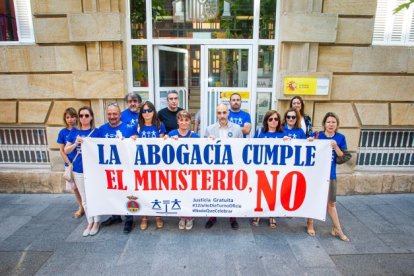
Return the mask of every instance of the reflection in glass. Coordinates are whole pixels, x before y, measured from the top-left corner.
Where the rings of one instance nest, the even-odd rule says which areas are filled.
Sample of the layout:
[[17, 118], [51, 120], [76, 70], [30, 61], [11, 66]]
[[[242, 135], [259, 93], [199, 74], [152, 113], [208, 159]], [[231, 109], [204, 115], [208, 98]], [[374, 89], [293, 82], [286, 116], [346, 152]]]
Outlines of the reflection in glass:
[[153, 22], [153, 34], [154, 38], [175, 38], [179, 37], [212, 39], [217, 38], [252, 38], [253, 26], [253, 0], [180, 0], [168, 1], [152, 0]]
[[146, 37], [146, 15], [145, 0], [130, 0], [130, 10], [131, 32], [131, 38], [134, 39], [145, 39]]
[[255, 122], [257, 127], [263, 127], [263, 119], [267, 111], [271, 110], [272, 94], [271, 92], [260, 92], [262, 93], [257, 93], [256, 98], [256, 122]]
[[136, 87], [148, 87], [148, 75], [147, 54], [147, 46], [135, 45], [133, 46], [132, 47], [132, 60], [133, 86]]
[[261, 0], [260, 5], [260, 20], [259, 22], [260, 26], [259, 31], [260, 29], [259, 38], [262, 39], [274, 39], [275, 37], [275, 31], [276, 9], [276, 1], [274, 0]]
[[265, 88], [268, 87], [272, 87], [273, 79], [273, 73], [274, 51], [274, 46], [259, 46], [258, 63], [258, 70], [257, 87]]
[[160, 86], [163, 87], [185, 86], [185, 54], [183, 53], [175, 52], [160, 50], [159, 53], [159, 66], [160, 82]]
[[209, 87], [247, 87], [248, 71], [248, 49], [209, 49], [208, 60], [208, 77]]

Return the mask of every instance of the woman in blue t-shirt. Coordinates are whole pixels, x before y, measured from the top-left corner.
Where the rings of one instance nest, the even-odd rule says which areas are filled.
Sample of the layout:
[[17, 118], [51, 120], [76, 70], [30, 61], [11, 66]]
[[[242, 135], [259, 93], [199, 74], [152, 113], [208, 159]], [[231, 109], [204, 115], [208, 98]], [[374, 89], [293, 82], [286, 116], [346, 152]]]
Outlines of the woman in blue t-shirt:
[[[191, 114], [186, 110], [182, 110], [177, 113], [176, 119], [177, 118], [178, 129], [173, 130], [168, 133], [168, 137], [169, 136], [174, 139], [183, 138], [200, 138], [200, 136], [195, 132], [190, 129], [191, 125]], [[180, 230], [191, 230], [193, 226], [193, 218], [191, 217], [180, 217], [179, 223], [178, 226]]]
[[[66, 144], [68, 136], [71, 130], [77, 126], [78, 120], [78, 115], [76, 111], [73, 107], [68, 107], [64, 112], [63, 117], [63, 121], [65, 125], [65, 128], [62, 128], [58, 134], [57, 143], [59, 146], [60, 155], [65, 163], [64, 163], [66, 171], [72, 162], [74, 155], [73, 153], [67, 154], [63, 151]], [[82, 204], [81, 197], [74, 181], [66, 181], [66, 190], [73, 190], [76, 200], [79, 206], [77, 211], [73, 214], [75, 218], [81, 218], [84, 214], [84, 210]]]
[[95, 129], [94, 120], [94, 113], [90, 107], [85, 106], [80, 108], [78, 112], [79, 120], [79, 129], [74, 128], [70, 133], [64, 151], [68, 154], [74, 152], [73, 171], [73, 177], [76, 185], [79, 190], [81, 196], [83, 208], [85, 210], [88, 222], [87, 228], [84, 230], [83, 235], [84, 237], [88, 236], [92, 236], [98, 233], [100, 225], [100, 216], [89, 216], [88, 214], [86, 198], [85, 185], [83, 171], [81, 145], [85, 137], [99, 137], [99, 131]]
[[[156, 109], [152, 102], [146, 101], [142, 106], [139, 114], [138, 121], [138, 130], [137, 128], [139, 138], [160, 138], [165, 136], [166, 130], [164, 124], [159, 120]], [[148, 217], [144, 216], [141, 221], [140, 226], [140, 230], [146, 230], [148, 227]], [[157, 216], [155, 220], [157, 230], [163, 227], [164, 223], [161, 217]]]
[[300, 116], [298, 111], [294, 108], [290, 108], [285, 112], [284, 119], [284, 126], [283, 128], [285, 140], [286, 138], [293, 139], [306, 139], [306, 135], [304, 131], [302, 130], [300, 121], [299, 120]]
[[[340, 223], [336, 207], [336, 191], [337, 187], [336, 174], [336, 156], [342, 156], [347, 149], [347, 145], [346, 141], [345, 136], [337, 131], [339, 126], [339, 119], [337, 115], [333, 112], [329, 112], [323, 117], [322, 125], [324, 130], [319, 132], [313, 133], [310, 140], [313, 138], [320, 139], [324, 139], [331, 140], [332, 152], [333, 152], [332, 156], [331, 165], [330, 182], [327, 211], [332, 221], [333, 225], [330, 233], [334, 236], [338, 236], [341, 240], [345, 241], [349, 241], [349, 238], [344, 234], [342, 229]], [[307, 226], [308, 233], [313, 236], [315, 235], [315, 232], [312, 219], [308, 219]]]
[[[283, 127], [282, 127], [280, 114], [275, 110], [269, 110], [265, 115], [263, 119], [263, 128], [259, 128], [255, 133], [254, 138], [283, 138], [284, 136]], [[277, 227], [275, 218], [271, 217], [269, 219], [269, 226], [274, 229]], [[253, 218], [252, 224], [255, 226], [259, 226], [260, 217]]]

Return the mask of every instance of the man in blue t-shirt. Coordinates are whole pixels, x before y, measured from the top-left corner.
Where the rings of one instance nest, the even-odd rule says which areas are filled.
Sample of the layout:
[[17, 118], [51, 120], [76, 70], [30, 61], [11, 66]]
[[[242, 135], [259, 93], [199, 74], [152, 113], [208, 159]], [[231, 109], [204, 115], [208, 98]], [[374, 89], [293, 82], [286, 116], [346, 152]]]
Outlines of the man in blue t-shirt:
[[[100, 138], [128, 138], [134, 135], [137, 135], [137, 131], [136, 127], [128, 127], [128, 125], [120, 120], [121, 116], [121, 111], [118, 105], [116, 103], [108, 105], [106, 113], [108, 122], [99, 128]], [[100, 224], [103, 226], [108, 226], [122, 222], [121, 216], [117, 215], [113, 215]], [[130, 233], [132, 229], [133, 225], [133, 216], [125, 216], [125, 223], [123, 231], [126, 234]]]
[[242, 110], [241, 111], [241, 106], [242, 102], [241, 99], [241, 95], [238, 93], [233, 93], [230, 97], [230, 109], [228, 118], [231, 122], [236, 124], [240, 126], [244, 137], [250, 133], [251, 129], [251, 119], [250, 114]]
[[121, 121], [127, 124], [128, 127], [136, 127], [138, 123], [138, 119], [140, 108], [142, 101], [142, 99], [140, 95], [132, 92], [127, 94], [124, 99], [127, 105], [127, 109], [123, 110], [121, 114]]

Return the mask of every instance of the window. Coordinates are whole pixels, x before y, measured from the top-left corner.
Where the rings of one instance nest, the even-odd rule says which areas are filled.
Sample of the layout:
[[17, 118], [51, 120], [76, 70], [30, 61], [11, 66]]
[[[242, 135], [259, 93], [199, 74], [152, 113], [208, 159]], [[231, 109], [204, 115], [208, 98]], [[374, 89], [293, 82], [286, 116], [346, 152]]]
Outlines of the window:
[[358, 154], [357, 159], [357, 165], [364, 168], [394, 168], [401, 167], [411, 169], [414, 167], [414, 130], [400, 129], [371, 129], [367, 130], [361, 130]]
[[409, 9], [404, 9], [394, 15], [392, 10], [401, 4], [406, 3], [406, 0], [378, 0], [374, 29], [373, 40], [373, 44], [380, 45], [389, 45], [410, 46], [414, 45], [414, 22], [413, 17], [414, 5], [411, 5]]
[[36, 165], [48, 165], [50, 161], [47, 145], [48, 146], [45, 128], [8, 128], [2, 127], [0, 130], [0, 165], [10, 164], [23, 165], [21, 164]]
[[5, 0], [0, 2], [0, 43], [29, 43], [34, 42], [33, 28], [32, 21], [30, 4], [30, 0]]

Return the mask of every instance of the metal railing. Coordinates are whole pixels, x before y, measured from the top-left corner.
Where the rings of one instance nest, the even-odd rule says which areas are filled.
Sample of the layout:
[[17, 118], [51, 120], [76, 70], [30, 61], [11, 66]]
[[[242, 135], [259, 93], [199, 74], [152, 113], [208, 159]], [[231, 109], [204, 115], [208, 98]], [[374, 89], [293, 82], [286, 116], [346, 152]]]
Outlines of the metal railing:
[[7, 164], [13, 164], [20, 165], [18, 164], [35, 165], [46, 165], [50, 163], [50, 159], [47, 144], [48, 146], [46, 132], [45, 128], [11, 127], [0, 127], [0, 165]]
[[398, 167], [403, 168], [410, 168], [414, 167], [414, 130], [406, 129], [407, 130], [399, 129], [370, 129], [368, 130], [361, 130], [361, 134], [359, 144], [359, 148], [357, 158], [357, 165], [364, 168], [368, 167], [387, 168], [394, 168]]

